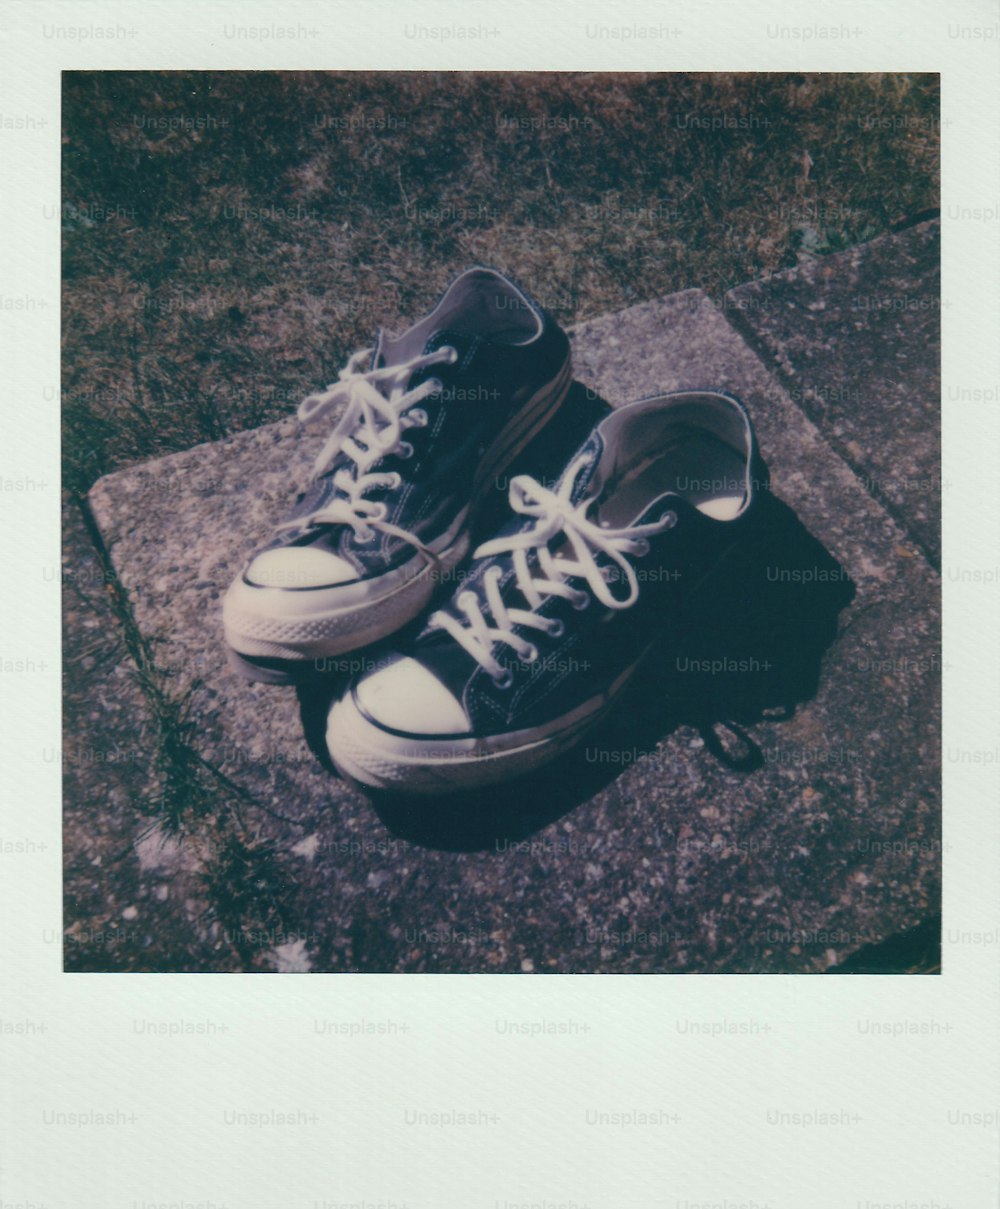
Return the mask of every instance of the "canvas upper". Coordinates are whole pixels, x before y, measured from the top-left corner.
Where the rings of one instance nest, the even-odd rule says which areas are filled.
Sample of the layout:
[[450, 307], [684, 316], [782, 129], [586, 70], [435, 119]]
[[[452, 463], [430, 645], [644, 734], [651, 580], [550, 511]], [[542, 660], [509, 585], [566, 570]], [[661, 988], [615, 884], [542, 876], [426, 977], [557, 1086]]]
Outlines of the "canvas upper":
[[[352, 689], [356, 707], [372, 722], [390, 732], [419, 736], [492, 736], [531, 731], [572, 713], [630, 669], [654, 640], [668, 630], [715, 565], [755, 522], [757, 494], [767, 488], [767, 472], [746, 412], [737, 400], [720, 392], [678, 392], [635, 402], [610, 413], [569, 461], [557, 483], [546, 486], [533, 479], [511, 481], [512, 514], [505, 527], [456, 573], [457, 585], [450, 599], [433, 615], [409, 651], [392, 653]], [[563, 578], [558, 569], [572, 564], [579, 568]], [[508, 618], [497, 617], [497, 598]]]
[[[307, 549], [335, 554], [349, 569], [336, 582], [375, 577], [413, 557], [415, 546], [392, 530], [404, 530], [426, 544], [445, 530], [470, 500], [482, 454], [542, 383], [554, 378], [568, 356], [566, 333], [527, 294], [494, 270], [472, 269], [456, 280], [430, 315], [397, 339], [380, 332], [371, 356], [370, 370], [404, 367], [414, 358], [454, 350], [454, 357], [406, 373], [382, 393], [407, 394], [429, 384], [435, 388], [405, 412], [400, 443], [365, 469], [370, 476], [392, 476], [364, 492], [364, 499], [380, 506], [381, 522], [361, 530], [345, 522], [324, 523], [323, 514], [335, 500], [345, 500], [348, 493], [338, 485], [338, 476], [356, 478], [356, 464], [345, 449], [338, 450], [293, 509], [288, 521], [299, 521], [276, 534], [266, 549]], [[318, 578], [309, 576], [289, 586], [323, 586], [322, 564], [317, 560]], [[274, 581], [256, 575], [253, 561], [244, 573], [249, 583]]]

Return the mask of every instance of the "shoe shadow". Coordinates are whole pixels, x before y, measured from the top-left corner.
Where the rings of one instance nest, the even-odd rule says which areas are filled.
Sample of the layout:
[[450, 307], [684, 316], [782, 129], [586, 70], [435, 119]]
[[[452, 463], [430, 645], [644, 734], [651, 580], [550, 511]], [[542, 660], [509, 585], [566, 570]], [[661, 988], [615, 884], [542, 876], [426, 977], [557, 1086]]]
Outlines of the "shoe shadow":
[[[837, 634], [838, 614], [853, 598], [856, 588], [847, 573], [780, 500], [765, 492], [760, 498], [760, 521], [751, 540], [743, 543], [705, 583], [636, 674], [614, 707], [574, 749], [536, 772], [498, 785], [436, 799], [364, 789], [385, 827], [397, 837], [427, 847], [451, 851], [504, 851], [563, 816], [613, 782], [622, 771], [682, 724], [697, 728], [708, 752], [730, 768], [750, 774], [763, 765], [763, 754], [743, 728], [763, 720], [784, 721], [817, 692], [822, 658]], [[326, 713], [348, 678], [323, 678], [298, 689], [306, 740], [325, 768], [334, 773], [325, 745]], [[608, 406], [580, 387], [572, 410], [562, 460], [548, 463], [562, 466]], [[546, 477], [545, 454], [536, 449], [509, 472]], [[391, 644], [405, 642], [406, 633], [394, 635]], [[497, 519], [484, 515], [485, 532]]]

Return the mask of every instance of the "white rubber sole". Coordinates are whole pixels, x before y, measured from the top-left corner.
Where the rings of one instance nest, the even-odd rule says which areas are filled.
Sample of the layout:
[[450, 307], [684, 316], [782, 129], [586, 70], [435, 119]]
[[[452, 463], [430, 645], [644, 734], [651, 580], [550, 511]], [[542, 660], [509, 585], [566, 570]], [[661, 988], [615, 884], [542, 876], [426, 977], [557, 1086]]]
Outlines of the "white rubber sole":
[[360, 711], [350, 688], [333, 706], [329, 714], [326, 738], [331, 759], [343, 776], [368, 788], [418, 795], [442, 795], [493, 785], [530, 773], [574, 747], [607, 712], [641, 663], [641, 658], [624, 671], [607, 691], [591, 698], [569, 714], [534, 729], [481, 738], [408, 738], [382, 729]]
[[558, 375], [533, 396], [484, 454], [475, 476], [471, 500], [446, 533], [429, 545], [438, 561], [430, 565], [421, 554], [378, 579], [303, 592], [249, 585], [241, 575], [231, 585], [223, 603], [223, 623], [232, 666], [245, 678], [272, 683], [293, 683], [310, 670], [310, 661], [320, 666], [324, 658], [356, 651], [398, 631], [424, 611], [442, 582], [468, 554], [475, 511], [484, 498], [493, 478], [504, 470], [552, 418], [565, 399], [572, 382], [572, 365], [568, 357]]

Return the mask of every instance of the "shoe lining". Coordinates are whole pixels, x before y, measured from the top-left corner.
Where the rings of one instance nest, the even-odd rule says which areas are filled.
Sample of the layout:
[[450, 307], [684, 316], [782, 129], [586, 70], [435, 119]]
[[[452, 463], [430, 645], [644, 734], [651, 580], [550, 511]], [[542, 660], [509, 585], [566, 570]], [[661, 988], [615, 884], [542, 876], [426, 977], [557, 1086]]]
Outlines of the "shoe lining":
[[612, 484], [599, 507], [598, 520], [612, 529], [634, 524], [654, 500], [668, 493], [679, 495], [711, 518], [728, 521], [738, 514], [744, 502], [745, 460], [725, 443], [703, 432], [680, 430], [672, 433], [670, 445], [635, 463]]
[[487, 337], [494, 342], [515, 345], [528, 344], [540, 334], [541, 324], [535, 310], [522, 292], [497, 274], [487, 270], [470, 270], [454, 282], [434, 311], [399, 337], [386, 336], [383, 341], [383, 352], [394, 364], [419, 354], [432, 333], [450, 328]]

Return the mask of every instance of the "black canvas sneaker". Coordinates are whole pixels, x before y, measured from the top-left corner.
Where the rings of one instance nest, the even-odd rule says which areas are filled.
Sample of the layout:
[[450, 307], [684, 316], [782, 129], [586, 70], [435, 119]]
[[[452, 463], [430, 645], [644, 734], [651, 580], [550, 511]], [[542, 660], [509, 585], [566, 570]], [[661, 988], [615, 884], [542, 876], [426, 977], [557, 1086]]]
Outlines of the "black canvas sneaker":
[[253, 556], [228, 590], [222, 618], [232, 663], [249, 678], [282, 683], [296, 677], [317, 659], [357, 649], [395, 632], [426, 608], [436, 584], [467, 555], [474, 509], [491, 483], [556, 412], [571, 385], [569, 342], [563, 331], [535, 300], [497, 271], [475, 267], [458, 276], [430, 314], [398, 337], [380, 333], [374, 348], [354, 355], [336, 383], [303, 401], [298, 416], [304, 423], [341, 413], [315, 463], [313, 480], [289, 520], [280, 526], [270, 544]]
[[751, 530], [767, 477], [748, 415], [737, 400], [723, 393], [687, 391], [640, 400], [616, 410], [600, 422], [553, 487], [521, 475], [510, 481], [511, 520], [498, 536], [479, 547], [466, 568], [457, 568], [464, 582], [405, 652], [396, 652], [355, 682], [330, 711], [326, 742], [341, 773], [369, 787], [433, 794], [492, 784], [531, 771], [575, 744], [611, 703], [656, 641], [668, 634], [701, 585]]

